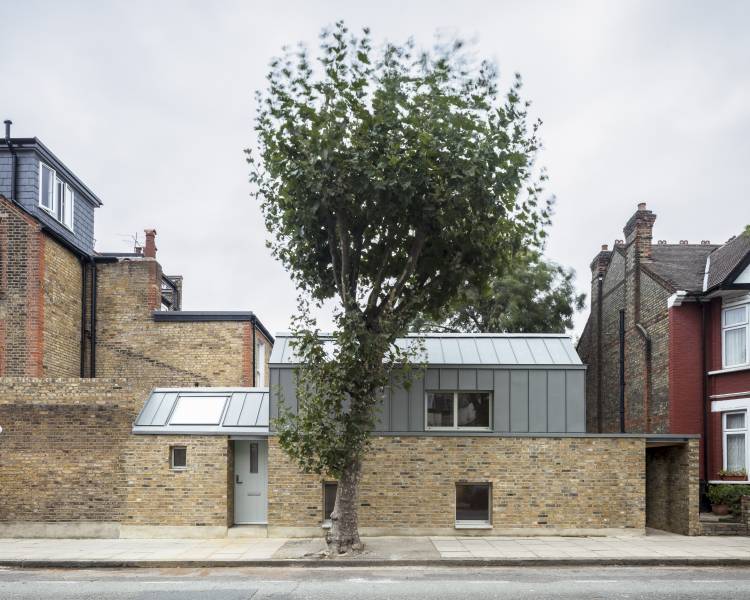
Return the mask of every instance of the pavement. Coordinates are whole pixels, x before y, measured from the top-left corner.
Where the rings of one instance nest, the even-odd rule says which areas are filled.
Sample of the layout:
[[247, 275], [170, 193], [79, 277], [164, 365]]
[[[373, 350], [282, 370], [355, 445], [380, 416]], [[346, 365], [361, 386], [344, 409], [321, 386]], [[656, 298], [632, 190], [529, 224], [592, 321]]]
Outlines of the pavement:
[[320, 600], [396, 600], [417, 599], [454, 600], [458, 598], [477, 600], [538, 600], [546, 598], [564, 598], [572, 600], [614, 599], [683, 600], [710, 598], [718, 600], [750, 598], [750, 569], [726, 567], [487, 567], [440, 567], [354, 567], [343, 569], [332, 566], [313, 569], [297, 567], [250, 568], [246, 567], [197, 569], [116, 569], [64, 570], [0, 569], [0, 599], [9, 600], [99, 600], [103, 598], [122, 600]]
[[261, 538], [183, 539], [0, 539], [0, 567], [40, 567], [80, 568], [91, 567], [165, 567], [278, 566], [367, 566], [495, 565], [642, 565], [723, 565], [750, 566], [750, 537], [709, 536], [689, 537], [655, 531], [643, 536], [561, 537], [515, 537], [509, 536], [487, 537], [386, 537], [364, 538], [365, 551], [358, 555], [328, 559], [323, 556], [325, 545], [321, 538], [301, 539]]

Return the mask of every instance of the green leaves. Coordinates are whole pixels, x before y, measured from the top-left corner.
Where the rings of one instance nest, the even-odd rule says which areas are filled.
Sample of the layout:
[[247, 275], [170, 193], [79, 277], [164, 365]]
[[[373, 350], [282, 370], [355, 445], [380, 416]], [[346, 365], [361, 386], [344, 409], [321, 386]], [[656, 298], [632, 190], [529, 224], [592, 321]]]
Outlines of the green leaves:
[[321, 35], [319, 51], [313, 56], [302, 47], [271, 62], [267, 89], [260, 93], [255, 123], [258, 145], [247, 153], [254, 194], [260, 202], [274, 255], [286, 266], [303, 296], [319, 303], [333, 298], [338, 306], [332, 356], [316, 347], [314, 324], [304, 318], [297, 323], [303, 364], [299, 370], [299, 397], [304, 400], [300, 414], [281, 416], [281, 444], [308, 469], [340, 471], [342, 462], [361, 453], [373, 422], [377, 395], [393, 366], [409, 360], [392, 346], [419, 314], [436, 320], [469, 289], [487, 289], [497, 266], [522, 248], [535, 248], [541, 241], [540, 226], [547, 221], [546, 204], [539, 201], [543, 176], [534, 170], [538, 123], [529, 125], [518, 76], [504, 96], [499, 94], [497, 69], [488, 62], [477, 63], [461, 41], [438, 45], [430, 52], [417, 51], [412, 40], [402, 45], [387, 44], [376, 53], [368, 29], [355, 36], [341, 22]]

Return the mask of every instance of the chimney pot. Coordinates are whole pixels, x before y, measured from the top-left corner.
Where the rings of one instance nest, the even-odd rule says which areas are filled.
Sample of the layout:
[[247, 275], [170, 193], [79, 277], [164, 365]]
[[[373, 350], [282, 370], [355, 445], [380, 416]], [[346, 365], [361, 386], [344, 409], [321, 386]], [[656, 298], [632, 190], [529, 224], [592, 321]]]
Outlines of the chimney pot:
[[689, 244], [688, 240], [680, 240], [679, 244], [682, 245], [687, 245]]
[[647, 206], [645, 202], [643, 202], [636, 205], [638, 206], [638, 210], [646, 210], [646, 206]]
[[5, 139], [8, 140], [10, 139], [10, 135], [12, 122], [9, 118], [4, 121], [5, 127]]
[[701, 243], [703, 245], [709, 245], [711, 244], [710, 240], [702, 240]]
[[157, 248], [155, 244], [156, 230], [154, 229], [145, 229], [145, 242], [144, 249], [143, 253], [145, 257], [150, 258], [155, 258], [156, 254]]
[[667, 243], [667, 241], [665, 240], [658, 240], [658, 245], [666, 245]]
[[603, 251], [607, 251], [608, 250], [608, 246], [607, 244], [603, 244], [601, 247], [602, 252]]
[[615, 240], [615, 246], [620, 246], [624, 244], [624, 240], [620, 239]]

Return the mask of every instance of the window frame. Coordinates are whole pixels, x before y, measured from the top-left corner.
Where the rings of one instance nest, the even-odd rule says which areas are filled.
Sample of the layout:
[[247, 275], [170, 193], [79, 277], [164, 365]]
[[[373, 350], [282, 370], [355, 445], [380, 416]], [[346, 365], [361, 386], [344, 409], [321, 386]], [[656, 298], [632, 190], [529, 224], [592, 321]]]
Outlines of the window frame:
[[[75, 191], [68, 183], [59, 177], [57, 172], [53, 167], [39, 160], [39, 190], [38, 203], [39, 207], [51, 216], [56, 221], [72, 232], [74, 231], [75, 215]], [[50, 207], [46, 206], [43, 202], [43, 185], [42, 185], [44, 169], [47, 169], [51, 175], [51, 188]], [[62, 198], [61, 198], [58, 190], [62, 190]]]
[[[454, 488], [454, 518], [455, 528], [459, 529], [463, 528], [467, 529], [476, 528], [492, 528], [493, 524], [493, 486], [491, 481], [456, 481]], [[460, 520], [457, 518], [458, 506], [458, 490], [459, 486], [486, 486], [488, 490], [487, 520]]]
[[[492, 390], [426, 390], [424, 396], [424, 423], [425, 431], [492, 431], [494, 404], [494, 396]], [[487, 394], [489, 397], [489, 404], [488, 427], [461, 426], [458, 423], [458, 395], [464, 393], [474, 393]], [[429, 426], [428, 402], [429, 394], [453, 394], [453, 426]]]
[[[750, 365], [750, 303], [744, 302], [726, 305], [722, 306], [721, 321], [722, 367], [726, 369], [739, 368]], [[726, 337], [727, 332], [741, 329], [745, 329], [745, 361], [731, 365], [727, 364], [726, 349], [727, 348]], [[740, 323], [726, 326], [726, 316], [727, 312], [742, 308], [745, 313], [744, 321]]]
[[[170, 445], [169, 454], [169, 458], [170, 470], [175, 471], [183, 471], [187, 470], [188, 466], [187, 455], [187, 445]], [[179, 466], [175, 465], [174, 456], [176, 450], [185, 450], [185, 463], [183, 466]]]
[[[322, 520], [322, 527], [326, 529], [331, 528], [331, 519], [326, 517], [326, 486], [338, 486], [338, 481], [332, 480], [327, 480], [322, 482], [322, 513], [323, 511]], [[335, 502], [335, 495], [334, 497], [334, 504]]]
[[[723, 470], [728, 470], [727, 455], [728, 448], [727, 437], [731, 435], [744, 435], [745, 441], [745, 464], [743, 468], [747, 474], [748, 470], [748, 421], [748, 410], [730, 410], [722, 413], [722, 460]], [[743, 415], [744, 419], [744, 427], [740, 428], [727, 428], [727, 417], [733, 415], [739, 414]]]

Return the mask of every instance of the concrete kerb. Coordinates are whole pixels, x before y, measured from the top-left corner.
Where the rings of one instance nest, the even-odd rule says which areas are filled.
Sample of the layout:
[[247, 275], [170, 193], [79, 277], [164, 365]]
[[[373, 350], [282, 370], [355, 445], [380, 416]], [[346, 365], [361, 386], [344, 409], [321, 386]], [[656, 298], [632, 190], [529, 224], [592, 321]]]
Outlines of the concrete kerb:
[[474, 567], [606, 567], [614, 566], [635, 567], [651, 566], [656, 567], [750, 567], [750, 558], [730, 558], [670, 557], [648, 558], [631, 557], [631, 558], [566, 559], [554, 558], [487, 559], [465, 558], [426, 560], [341, 559], [287, 559], [253, 560], [66, 560], [0, 560], [0, 567], [23, 569], [125, 569], [152, 568], [219, 568], [245, 567], [325, 568], [412, 567], [453, 567], [457, 568]]

